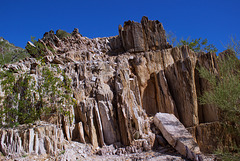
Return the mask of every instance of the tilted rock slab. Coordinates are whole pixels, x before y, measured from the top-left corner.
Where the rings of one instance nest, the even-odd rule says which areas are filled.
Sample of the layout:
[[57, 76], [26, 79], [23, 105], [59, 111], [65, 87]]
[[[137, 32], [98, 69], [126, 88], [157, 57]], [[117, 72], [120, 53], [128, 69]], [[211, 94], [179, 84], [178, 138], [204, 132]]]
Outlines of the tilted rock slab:
[[154, 118], [154, 124], [159, 128], [163, 135], [170, 145], [174, 147], [179, 153], [188, 158], [192, 160], [197, 160], [195, 161], [203, 160], [201, 154], [200, 149], [198, 145], [194, 140], [192, 136], [183, 125], [173, 114], [163, 113], [157, 113]]

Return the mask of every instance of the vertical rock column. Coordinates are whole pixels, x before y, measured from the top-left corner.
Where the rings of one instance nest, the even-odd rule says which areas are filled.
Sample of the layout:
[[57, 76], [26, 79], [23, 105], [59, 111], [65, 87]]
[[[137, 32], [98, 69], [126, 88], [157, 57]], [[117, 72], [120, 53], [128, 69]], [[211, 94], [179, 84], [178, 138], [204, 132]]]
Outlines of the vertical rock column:
[[[175, 48], [171, 49], [170, 54], [172, 55], [163, 55], [165, 70], [164, 70], [168, 84], [169, 89], [174, 101], [175, 102], [180, 121], [184, 124], [185, 127], [191, 127], [199, 124], [198, 113], [198, 107], [196, 90], [195, 83], [195, 71], [196, 59], [197, 57], [195, 53], [186, 46], [184, 46], [180, 48]], [[169, 56], [170, 57], [175, 61], [172, 63], [169, 62]]]
[[128, 64], [128, 60], [123, 58], [119, 58], [117, 71], [116, 73], [115, 86], [117, 97], [117, 111], [118, 115], [119, 129], [121, 137], [121, 140], [124, 145], [130, 145], [133, 140], [133, 139], [137, 139], [140, 138], [136, 136], [143, 136], [149, 132], [150, 132], [150, 129], [148, 129], [148, 123], [146, 120], [146, 115], [141, 106], [141, 101], [139, 100], [140, 96], [140, 93], [138, 89], [137, 91], [138, 85], [136, 76], [131, 75]]
[[130, 52], [134, 52], [134, 53], [152, 50], [158, 50], [162, 49], [167, 48], [167, 43], [165, 33], [165, 31], [162, 25], [159, 21], [152, 21], [148, 20], [148, 18], [144, 16], [141, 21], [141, 23], [139, 23], [132, 21], [127, 21], [125, 22], [123, 27], [119, 26], [119, 35], [125, 51]]
[[66, 141], [65, 141], [62, 129], [57, 126], [58, 125], [48, 124], [39, 124], [41, 125], [32, 128], [22, 127], [21, 127], [14, 129], [0, 129], [0, 150], [4, 155], [12, 157], [20, 157], [26, 153], [30, 154], [45, 155], [45, 154], [56, 155], [62, 150]]
[[[217, 106], [205, 104], [207, 105], [200, 105], [200, 104], [198, 105], [199, 121], [200, 123], [204, 123], [218, 121], [219, 113]], [[201, 67], [205, 68], [216, 74], [217, 74], [218, 69], [217, 65], [217, 61], [216, 54], [214, 53], [210, 53], [204, 54], [206, 53], [200, 53], [197, 62], [196, 67], [200, 68]], [[195, 71], [195, 76], [196, 88], [198, 97], [200, 97], [204, 92], [210, 90], [211, 88], [209, 87], [211, 87], [207, 80], [201, 78], [200, 75], [200, 74], [196, 68]]]

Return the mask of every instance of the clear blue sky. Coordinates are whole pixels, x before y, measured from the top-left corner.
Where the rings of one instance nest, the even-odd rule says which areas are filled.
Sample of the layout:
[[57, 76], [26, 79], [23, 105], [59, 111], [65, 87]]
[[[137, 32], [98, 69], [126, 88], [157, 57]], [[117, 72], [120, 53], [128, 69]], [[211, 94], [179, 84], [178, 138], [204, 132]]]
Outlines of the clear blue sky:
[[80, 33], [84, 36], [92, 38], [97, 37], [101, 37], [114, 36], [118, 34], [118, 25], [123, 23], [128, 20], [141, 21], [142, 16], [146, 16], [152, 20], [159, 20], [163, 25], [166, 31], [171, 31], [175, 33], [178, 38], [187, 38], [189, 35], [192, 38], [206, 38], [220, 50], [218, 51], [223, 51], [224, 49], [222, 45], [226, 43], [231, 35], [235, 35], [240, 40], [240, 0], [123, 0], [119, 1], [109, 0], [40, 0], [1, 0], [0, 9], [1, 18], [0, 21], [0, 35], [16, 45], [24, 48], [27, 42], [33, 35], [37, 38], [42, 38], [43, 34], [51, 29], [55, 31], [61, 29], [72, 32], [74, 28], [79, 28]]

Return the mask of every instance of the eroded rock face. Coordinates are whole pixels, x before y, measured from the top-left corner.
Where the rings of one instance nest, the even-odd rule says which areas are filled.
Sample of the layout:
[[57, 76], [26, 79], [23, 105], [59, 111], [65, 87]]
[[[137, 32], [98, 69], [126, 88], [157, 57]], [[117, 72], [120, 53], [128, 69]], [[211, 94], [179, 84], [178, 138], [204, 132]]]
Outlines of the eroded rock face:
[[[74, 118], [72, 123], [62, 118], [62, 133], [67, 141], [77, 141], [83, 143], [90, 143], [95, 148], [116, 143], [126, 146], [133, 144], [135, 140], [144, 139], [144, 143], [146, 147], [152, 147], [155, 141], [155, 135], [150, 128], [149, 118], [159, 112], [174, 114], [181, 122], [186, 127], [191, 127], [199, 125], [199, 123], [209, 122], [218, 120], [216, 107], [204, 106], [199, 106], [197, 96], [209, 87], [205, 81], [200, 79], [196, 66], [203, 65], [211, 70], [217, 70], [215, 54], [199, 54], [195, 53], [186, 46], [173, 48], [167, 44], [166, 39], [165, 32], [162, 25], [159, 21], [151, 21], [144, 17], [140, 23], [131, 21], [125, 22], [123, 27], [119, 26], [119, 35], [114, 37], [97, 38], [91, 39], [83, 37], [76, 28], [70, 37], [60, 39], [53, 32], [46, 33], [44, 37], [40, 42], [46, 47], [46, 56], [44, 56], [46, 65], [57, 64], [72, 79], [72, 86], [77, 104], [71, 112]], [[32, 74], [34, 77], [38, 77], [37, 73], [39, 61], [34, 58], [29, 58], [13, 65], [6, 65], [4, 68], [15, 70], [21, 69]], [[24, 151], [29, 152], [29, 148], [18, 148], [18, 151]], [[5, 151], [8, 149], [3, 143], [1, 151]], [[50, 155], [54, 150], [44, 148]], [[50, 46], [53, 50], [48, 50], [46, 46]], [[7, 146], [11, 144], [8, 140]], [[19, 146], [24, 144], [19, 142]], [[6, 130], [1, 136], [7, 132]], [[35, 129], [34, 134], [36, 137]]]

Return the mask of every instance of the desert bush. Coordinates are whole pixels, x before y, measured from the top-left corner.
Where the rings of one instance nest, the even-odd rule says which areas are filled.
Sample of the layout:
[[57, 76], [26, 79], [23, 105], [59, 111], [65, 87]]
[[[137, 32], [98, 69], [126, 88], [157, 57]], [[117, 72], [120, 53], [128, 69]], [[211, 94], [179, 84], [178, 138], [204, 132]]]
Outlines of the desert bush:
[[211, 87], [210, 91], [205, 91], [203, 95], [199, 99], [201, 104], [212, 104], [219, 108], [221, 112], [220, 116], [220, 120], [223, 125], [227, 131], [232, 137], [234, 146], [228, 147], [223, 147], [224, 149], [228, 149], [227, 153], [222, 153], [224, 158], [228, 153], [232, 153], [239, 157], [240, 152], [239, 147], [240, 139], [240, 62], [238, 58], [239, 54], [239, 49], [240, 45], [239, 41], [232, 41], [228, 45], [228, 50], [223, 54], [218, 57], [218, 65], [219, 67], [217, 75], [205, 68], [201, 67], [198, 69], [201, 77], [205, 79], [210, 83]]
[[25, 47], [27, 51], [32, 57], [40, 59], [44, 56], [47, 55], [47, 50], [49, 50], [54, 53], [55, 52], [53, 48], [52, 47], [48, 45], [44, 45], [42, 42], [38, 41], [37, 41], [34, 39], [36, 38], [31, 36], [31, 43], [33, 44], [29, 44], [29, 42], [26, 47]]
[[194, 39], [191, 40], [189, 36], [186, 40], [182, 38], [183, 39], [178, 40], [176, 34], [175, 36], [174, 32], [169, 31], [171, 32], [167, 32], [166, 35], [167, 40], [171, 46], [172, 45], [173, 47], [177, 46], [181, 46], [185, 45], [189, 46], [189, 48], [196, 52], [202, 52], [200, 51], [207, 52], [216, 52], [218, 51], [216, 47], [212, 44], [208, 44], [208, 41], [209, 40], [200, 38]]
[[56, 36], [60, 38], [60, 39], [64, 39], [63, 38], [71, 36], [71, 34], [63, 30], [60, 29], [56, 31]]
[[52, 115], [60, 116], [61, 115], [71, 117], [70, 115], [69, 108], [73, 106], [74, 103], [72, 97], [71, 80], [67, 76], [64, 71], [61, 70], [56, 66], [49, 67], [45, 66], [38, 66], [39, 70], [38, 76], [33, 76], [25, 72], [20, 71], [19, 70], [17, 74], [12, 71], [7, 70], [0, 73], [1, 85], [4, 95], [0, 98], [1, 102], [0, 111], [0, 127], [5, 126], [10, 127], [15, 126], [19, 124], [31, 123], [39, 119], [46, 118]]
[[0, 46], [0, 65], [8, 64], [9, 63], [13, 63], [19, 60], [23, 59], [27, 57], [29, 57], [29, 55], [26, 51], [26, 50], [23, 49], [15, 46], [2, 38], [1, 37]]
[[208, 44], [208, 40], [207, 39], [203, 39], [202, 41], [202, 38], [194, 39], [193, 38], [190, 42], [190, 38], [189, 38], [186, 40], [181, 39], [178, 45], [180, 46], [184, 45], [188, 45], [190, 48], [191, 49], [196, 52], [204, 51], [205, 52], [216, 52], [218, 51], [216, 47], [212, 44]]

